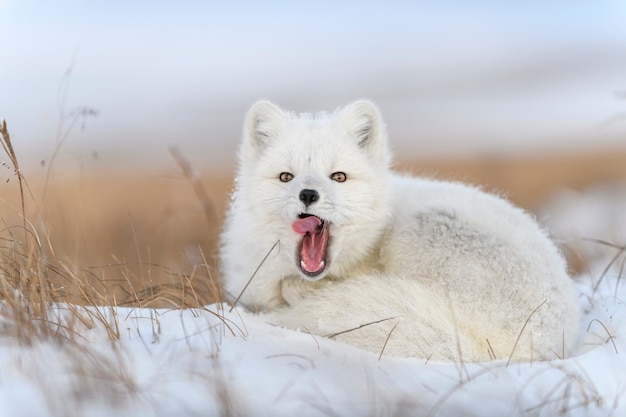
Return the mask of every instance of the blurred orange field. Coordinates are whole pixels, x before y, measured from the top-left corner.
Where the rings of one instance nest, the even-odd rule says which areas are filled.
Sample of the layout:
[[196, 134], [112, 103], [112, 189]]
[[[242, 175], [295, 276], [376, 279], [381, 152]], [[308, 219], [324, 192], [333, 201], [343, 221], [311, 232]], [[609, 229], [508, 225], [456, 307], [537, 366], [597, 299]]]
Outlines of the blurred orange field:
[[[217, 246], [219, 233], [232, 184], [233, 172], [201, 177], [194, 182], [181, 171], [177, 176], [149, 176], [138, 172], [130, 174], [102, 173], [72, 179], [50, 180], [44, 194], [43, 183], [26, 178], [31, 192], [26, 195], [26, 214], [50, 263], [51, 275], [67, 298], [78, 301], [95, 291], [99, 300], [131, 304], [141, 300], [159, 305], [203, 305], [218, 298]], [[512, 201], [532, 211], [559, 188], [583, 188], [600, 182], [626, 178], [626, 153], [596, 153], [534, 158], [419, 161], [398, 163], [396, 169], [440, 178], [466, 181], [506, 195]], [[6, 233], [19, 240], [23, 230], [15, 225], [22, 224], [17, 181], [11, 179], [2, 185], [2, 203], [0, 210]], [[67, 276], [79, 271], [90, 277], [89, 290], [74, 288], [63, 282]], [[572, 267], [580, 268], [572, 259]]]

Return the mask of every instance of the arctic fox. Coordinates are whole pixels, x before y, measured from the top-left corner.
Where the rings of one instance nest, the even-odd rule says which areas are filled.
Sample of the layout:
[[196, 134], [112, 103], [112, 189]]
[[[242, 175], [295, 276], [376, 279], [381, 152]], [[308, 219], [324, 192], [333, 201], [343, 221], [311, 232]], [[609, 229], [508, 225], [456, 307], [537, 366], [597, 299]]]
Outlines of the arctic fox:
[[267, 322], [330, 337], [379, 354], [444, 361], [545, 360], [566, 356], [574, 346], [579, 326], [578, 301], [562, 255], [531, 216], [503, 199], [466, 185], [400, 175], [390, 171], [391, 158], [382, 117], [374, 104], [362, 99], [332, 113], [298, 114], [288, 112], [267, 101], [257, 102], [248, 112], [240, 149], [236, 188], [221, 238], [221, 272], [223, 288], [230, 300], [262, 314]]

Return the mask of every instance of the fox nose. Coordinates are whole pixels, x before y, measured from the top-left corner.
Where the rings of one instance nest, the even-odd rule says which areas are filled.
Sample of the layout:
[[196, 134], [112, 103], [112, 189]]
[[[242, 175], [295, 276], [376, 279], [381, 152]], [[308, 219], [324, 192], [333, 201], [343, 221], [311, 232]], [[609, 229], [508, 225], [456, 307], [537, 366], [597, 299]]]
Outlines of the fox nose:
[[319, 195], [317, 191], [316, 190], [308, 189], [302, 189], [299, 195], [300, 202], [301, 200], [307, 207], [313, 203], [319, 200]]

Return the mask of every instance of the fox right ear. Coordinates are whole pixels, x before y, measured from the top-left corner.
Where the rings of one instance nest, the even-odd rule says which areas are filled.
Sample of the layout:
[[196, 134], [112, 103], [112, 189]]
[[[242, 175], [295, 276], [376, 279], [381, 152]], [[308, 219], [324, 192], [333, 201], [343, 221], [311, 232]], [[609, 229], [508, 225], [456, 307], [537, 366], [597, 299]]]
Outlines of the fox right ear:
[[344, 128], [356, 142], [359, 148], [363, 149], [369, 155], [377, 160], [389, 166], [390, 160], [390, 153], [387, 147], [387, 139], [383, 119], [376, 105], [370, 101], [366, 100], [357, 100], [340, 110], [338, 114], [339, 119]]
[[257, 101], [250, 109], [247, 113], [244, 134], [244, 146], [247, 146], [255, 154], [267, 146], [271, 140], [283, 127], [285, 120], [285, 113], [279, 107], [268, 101]]

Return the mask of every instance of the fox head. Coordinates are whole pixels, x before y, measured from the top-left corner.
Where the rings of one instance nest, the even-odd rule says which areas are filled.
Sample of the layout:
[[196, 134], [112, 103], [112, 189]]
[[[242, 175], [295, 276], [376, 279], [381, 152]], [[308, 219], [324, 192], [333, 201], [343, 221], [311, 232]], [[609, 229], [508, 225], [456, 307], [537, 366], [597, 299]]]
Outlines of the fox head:
[[[285, 111], [268, 101], [260, 101], [253, 105], [247, 114], [239, 157], [238, 197], [248, 214], [263, 224], [264, 232], [280, 240], [282, 253], [289, 257], [293, 272], [308, 280], [318, 280], [329, 274], [340, 276], [343, 269], [351, 268], [366, 256], [380, 236], [388, 218], [387, 197], [387, 186], [390, 158], [384, 125], [378, 109], [370, 101], [360, 100], [332, 113], [300, 114]], [[250, 239], [258, 238], [251, 232]]]

